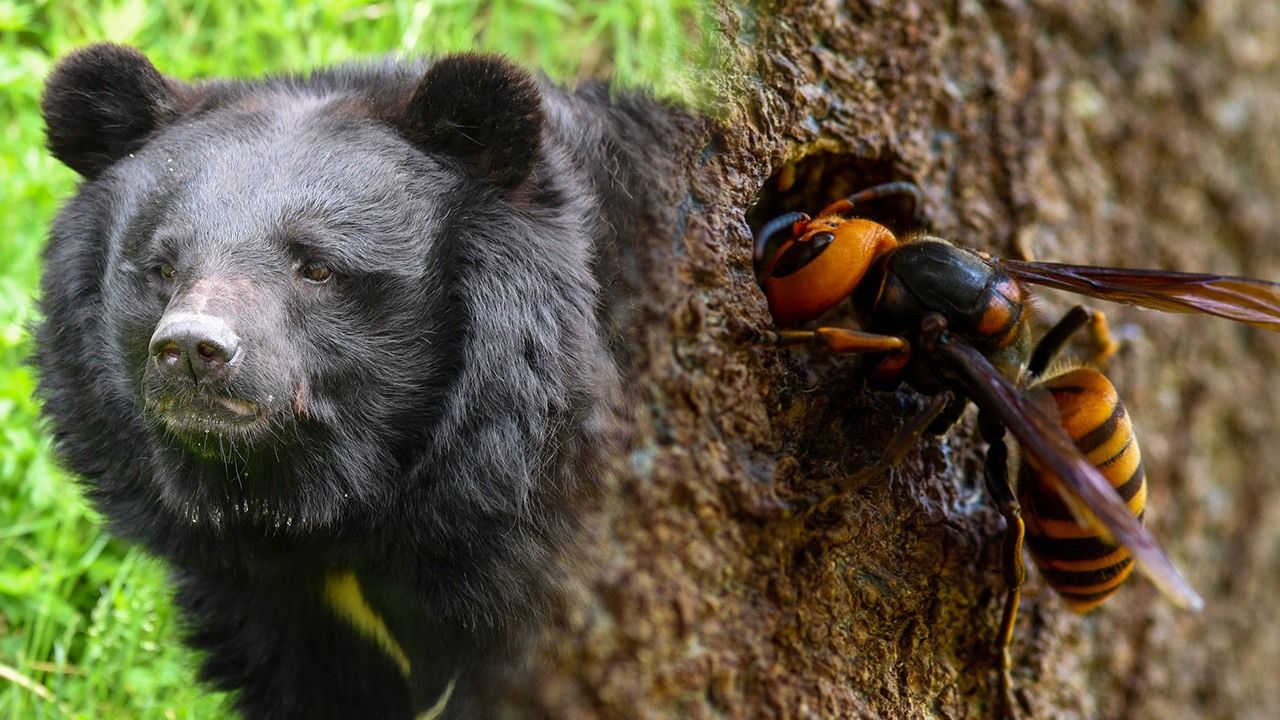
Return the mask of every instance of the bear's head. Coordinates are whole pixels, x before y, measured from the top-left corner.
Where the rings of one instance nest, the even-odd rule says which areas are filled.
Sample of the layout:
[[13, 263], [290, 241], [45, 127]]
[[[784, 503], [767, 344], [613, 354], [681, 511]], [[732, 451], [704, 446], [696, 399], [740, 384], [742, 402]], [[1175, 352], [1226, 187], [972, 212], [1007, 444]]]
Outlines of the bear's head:
[[[493, 381], [487, 402], [515, 407], [531, 401], [544, 419], [558, 399], [538, 399], [537, 363], [562, 342], [559, 301], [578, 322], [589, 323], [591, 298], [581, 278], [557, 277], [563, 254], [583, 251], [550, 244], [561, 222], [544, 144], [543, 91], [531, 75], [497, 56], [461, 55], [419, 65], [390, 63], [261, 81], [190, 84], [165, 77], [138, 51], [110, 44], [89, 47], [62, 60], [49, 79], [43, 101], [49, 149], [85, 179], [57, 220], [47, 252], [37, 353], [46, 405], [72, 467], [96, 480], [98, 500], [155, 496], [168, 511], [198, 524], [223, 525], [231, 518], [266, 527], [322, 527], [350, 513], [395, 502], [397, 477], [424, 463], [420, 450], [441, 437], [458, 445], [471, 410], [455, 407], [466, 388]], [[495, 380], [514, 362], [523, 374], [516, 380]]]

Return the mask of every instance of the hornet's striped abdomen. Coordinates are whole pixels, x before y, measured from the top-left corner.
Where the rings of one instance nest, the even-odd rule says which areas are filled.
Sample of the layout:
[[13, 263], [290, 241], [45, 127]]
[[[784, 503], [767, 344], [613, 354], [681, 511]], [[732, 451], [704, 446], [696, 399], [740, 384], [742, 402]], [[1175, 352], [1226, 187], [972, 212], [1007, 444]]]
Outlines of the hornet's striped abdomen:
[[[1105, 539], [1096, 522], [1088, 521], [1088, 510], [1076, 499], [1062, 495], [1067, 492], [1055, 476], [1037, 468], [1033, 458], [1026, 457], [1019, 473], [1019, 496], [1025, 522], [1027, 546], [1042, 575], [1076, 612], [1088, 612], [1103, 602], [1125, 581], [1133, 569], [1130, 551]], [[1049, 391], [1057, 407], [1062, 425], [1081, 452], [1113, 486], [1135, 516], [1142, 519], [1147, 493], [1141, 455], [1130, 420], [1112, 384], [1100, 372], [1080, 367], [1046, 379], [1035, 386]], [[1075, 513], [1081, 513], [1087, 520], [1082, 524]]]

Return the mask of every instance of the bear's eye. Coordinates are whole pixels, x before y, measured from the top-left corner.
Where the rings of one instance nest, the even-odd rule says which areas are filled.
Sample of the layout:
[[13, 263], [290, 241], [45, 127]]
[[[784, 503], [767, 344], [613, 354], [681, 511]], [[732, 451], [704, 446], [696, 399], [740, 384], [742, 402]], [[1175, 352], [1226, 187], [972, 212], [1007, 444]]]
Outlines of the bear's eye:
[[176, 270], [172, 264], [165, 263], [155, 267], [155, 271], [163, 280], [172, 280], [176, 274]]
[[323, 263], [317, 262], [311, 262], [302, 267], [300, 273], [307, 281], [314, 283], [324, 283], [331, 279], [333, 275], [332, 269]]

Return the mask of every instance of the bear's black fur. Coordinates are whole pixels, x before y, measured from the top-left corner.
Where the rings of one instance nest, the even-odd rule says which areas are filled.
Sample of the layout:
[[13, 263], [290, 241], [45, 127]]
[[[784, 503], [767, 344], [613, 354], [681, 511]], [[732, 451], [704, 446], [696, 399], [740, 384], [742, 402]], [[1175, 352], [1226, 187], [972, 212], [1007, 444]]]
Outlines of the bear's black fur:
[[635, 196], [626, 185], [645, 174], [626, 144], [659, 145], [664, 129], [653, 104], [632, 98], [613, 103], [600, 89], [564, 93], [498, 57], [477, 55], [339, 68], [303, 76], [190, 84], [162, 76], [140, 52], [98, 44], [64, 58], [48, 80], [43, 106], [51, 152], [85, 179], [54, 223], [45, 259], [36, 355], [41, 395], [61, 454], [115, 532], [170, 560], [192, 643], [205, 651], [204, 678], [233, 691], [246, 718], [405, 718], [444, 705], [447, 717], [484, 716], [484, 697], [520, 629], [537, 622], [557, 581], [556, 548], [571, 529], [563, 500], [590, 467], [604, 430], [600, 408], [614, 383], [596, 319], [600, 290], [593, 276], [594, 245], [611, 242]]

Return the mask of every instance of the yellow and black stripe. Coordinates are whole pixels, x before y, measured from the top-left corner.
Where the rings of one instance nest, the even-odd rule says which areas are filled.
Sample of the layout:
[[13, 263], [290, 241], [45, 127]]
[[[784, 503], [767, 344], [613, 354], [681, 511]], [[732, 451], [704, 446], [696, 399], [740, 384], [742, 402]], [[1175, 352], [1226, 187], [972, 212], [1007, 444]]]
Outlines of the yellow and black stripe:
[[998, 274], [984, 293], [983, 313], [975, 328], [982, 342], [997, 350], [1012, 346], [1020, 340], [1027, 331], [1026, 324], [1026, 305], [1022, 287], [1011, 278]]
[[[1026, 543], [1042, 575], [1075, 612], [1088, 612], [1104, 602], [1129, 576], [1133, 568], [1131, 552], [1106, 538], [1104, 531], [1072, 513], [1073, 504], [1062, 494], [1068, 492], [1054, 475], [1042, 472], [1024, 461], [1019, 474], [1019, 497], [1026, 526]], [[1035, 386], [1048, 390], [1057, 406], [1062, 425], [1077, 447], [1110, 483], [1137, 518], [1142, 519], [1147, 495], [1145, 476], [1139, 447], [1128, 416], [1112, 384], [1099, 371], [1079, 367], [1044, 380]]]

